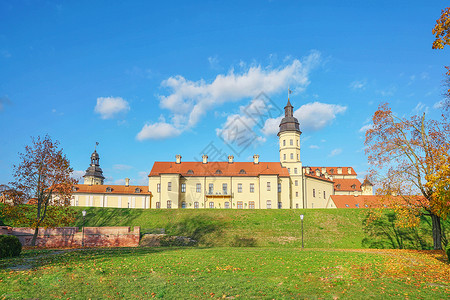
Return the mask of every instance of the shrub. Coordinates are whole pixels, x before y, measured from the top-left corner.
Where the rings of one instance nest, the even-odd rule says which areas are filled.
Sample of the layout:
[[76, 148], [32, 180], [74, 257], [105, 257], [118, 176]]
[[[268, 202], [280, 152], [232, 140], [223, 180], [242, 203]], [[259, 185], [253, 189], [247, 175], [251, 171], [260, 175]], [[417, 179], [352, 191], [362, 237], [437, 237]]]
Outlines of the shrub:
[[16, 236], [8, 235], [0, 235], [0, 258], [19, 256], [21, 252], [22, 248], [22, 246], [19, 240]]

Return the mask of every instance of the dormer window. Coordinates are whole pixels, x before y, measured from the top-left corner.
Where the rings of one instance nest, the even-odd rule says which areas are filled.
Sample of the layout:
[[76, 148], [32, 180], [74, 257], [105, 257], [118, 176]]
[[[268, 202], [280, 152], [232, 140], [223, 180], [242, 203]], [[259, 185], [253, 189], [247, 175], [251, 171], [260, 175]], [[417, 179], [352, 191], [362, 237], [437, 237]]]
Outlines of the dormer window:
[[106, 190], [106, 192], [112, 192], [112, 188], [111, 187], [107, 187]]
[[341, 184], [337, 184], [336, 187], [336, 189], [341, 189]]
[[240, 174], [246, 174], [246, 171], [243, 169], [241, 169], [239, 173]]
[[135, 191], [135, 193], [140, 193], [141, 191], [141, 189], [140, 188], [136, 188]]
[[356, 185], [354, 184], [350, 187], [354, 190], [356, 189]]
[[193, 170], [189, 169], [187, 172], [187, 174], [194, 174]]
[[73, 186], [72, 189], [73, 192], [75, 192], [79, 189], [75, 186]]
[[332, 169], [334, 168], [330, 169], [330, 174], [333, 174], [334, 173], [334, 169]]
[[222, 174], [222, 171], [218, 169], [217, 169], [215, 173], [216, 174]]

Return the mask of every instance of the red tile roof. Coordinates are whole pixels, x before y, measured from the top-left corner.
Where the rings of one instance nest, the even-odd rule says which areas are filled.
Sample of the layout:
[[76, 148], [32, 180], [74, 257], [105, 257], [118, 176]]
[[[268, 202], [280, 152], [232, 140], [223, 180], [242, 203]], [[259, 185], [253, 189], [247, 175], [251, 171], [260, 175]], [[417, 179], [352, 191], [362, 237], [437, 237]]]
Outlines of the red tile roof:
[[[78, 184], [73, 187], [75, 188], [74, 193], [79, 193], [102, 194], [134, 194], [138, 195], [140, 194], [151, 195], [151, 193], [148, 186], [141, 186], [109, 185], [92, 185]], [[140, 192], [136, 193], [136, 189], [139, 188]], [[107, 192], [108, 187], [112, 190]]]
[[326, 181], [330, 182], [334, 182], [332, 181], [328, 178], [327, 178], [324, 176], [316, 176], [315, 173], [306, 174], [305, 172], [305, 176], [308, 177], [317, 179]]
[[287, 169], [281, 166], [281, 163], [277, 162], [259, 162], [257, 165], [252, 162], [235, 162], [231, 163], [227, 162], [209, 162], [205, 164], [201, 162], [182, 162], [178, 164], [174, 162], [155, 162], [149, 176], [158, 176], [161, 174], [179, 174], [183, 176], [246, 176], [271, 175], [277, 175], [281, 177], [290, 177]]
[[379, 196], [373, 195], [361, 195], [357, 196], [351, 195], [330, 195], [331, 198], [337, 208], [362, 208], [379, 207], [382, 205]]
[[[322, 172], [322, 168], [325, 168], [328, 175], [338, 175], [337, 169], [340, 168], [342, 168], [342, 174], [338, 174], [341, 175], [358, 175], [352, 167], [319, 167], [315, 166], [317, 167], [309, 167], [311, 171], [314, 171], [314, 173], [316, 169], [319, 169], [320, 172]], [[351, 174], [348, 173], [348, 168], [352, 169], [351, 170]], [[307, 166], [304, 166], [304, 168], [307, 168]]]
[[[361, 191], [361, 182], [357, 179], [337, 179], [333, 178], [334, 183], [334, 187], [336, 191]], [[351, 187], [354, 186], [355, 188]]]

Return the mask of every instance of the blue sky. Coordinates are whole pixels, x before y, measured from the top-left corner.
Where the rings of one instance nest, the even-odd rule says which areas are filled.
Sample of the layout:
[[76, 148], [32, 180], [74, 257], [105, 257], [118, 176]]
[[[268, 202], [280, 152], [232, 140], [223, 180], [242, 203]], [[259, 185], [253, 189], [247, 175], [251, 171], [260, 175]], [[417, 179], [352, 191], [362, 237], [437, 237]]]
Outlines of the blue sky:
[[[186, 161], [198, 160], [205, 151], [213, 158], [216, 154], [233, 154], [236, 161], [250, 161], [256, 152], [262, 161], [279, 161], [277, 132], [280, 110], [286, 105], [288, 85], [292, 91], [291, 100], [302, 131], [301, 158], [304, 166], [353, 166], [362, 177], [368, 168], [364, 149], [364, 131], [379, 103], [389, 102], [394, 112], [404, 115], [426, 112], [435, 119], [441, 112], [437, 104], [442, 100], [444, 66], [449, 64], [449, 50], [432, 50], [432, 29], [447, 1], [214, 1], [208, 2], [173, 1], [0, 1], [0, 184], [12, 181], [12, 168], [31, 136], [48, 135], [60, 142], [78, 177], [86, 170], [97, 140], [101, 166], [108, 183], [123, 184], [125, 176], [131, 178], [131, 184], [145, 184], [154, 161], [174, 161], [177, 153]], [[239, 143], [235, 130], [245, 135]], [[261, 112], [265, 112], [255, 119], [251, 112]]]

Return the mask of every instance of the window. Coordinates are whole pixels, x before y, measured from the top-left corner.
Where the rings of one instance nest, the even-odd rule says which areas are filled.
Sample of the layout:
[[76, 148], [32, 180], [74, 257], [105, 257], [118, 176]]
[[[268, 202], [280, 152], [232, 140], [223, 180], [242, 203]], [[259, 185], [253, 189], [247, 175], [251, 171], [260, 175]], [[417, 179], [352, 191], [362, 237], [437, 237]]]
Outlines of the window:
[[253, 201], [249, 201], [249, 209], [255, 209], [255, 202]]
[[250, 183], [250, 193], [254, 193], [254, 183]]
[[238, 201], [237, 204], [237, 209], [242, 209], [243, 207], [243, 202], [242, 201]]
[[214, 202], [209, 202], [209, 208], [214, 208]]
[[217, 169], [215, 173], [218, 174], [222, 174], [222, 171], [218, 169], [218, 171]]
[[270, 182], [267, 182], [267, 191], [270, 191], [271, 189], [271, 187]]
[[326, 193], [327, 192], [323, 191], [323, 198], [326, 199]]
[[181, 206], [183, 207], [181, 208], [186, 208], [186, 203], [187, 202], [183, 201]]
[[222, 187], [223, 191], [223, 194], [226, 195], [227, 193], [227, 183], [223, 183]]
[[299, 204], [297, 202], [296, 206], [297, 210], [299, 208]]
[[315, 197], [316, 193], [315, 194], [315, 189], [313, 189], [313, 197]]
[[290, 168], [288, 168], [288, 172], [290, 175], [291, 171], [290, 173]]
[[271, 209], [271, 200], [267, 200], [266, 203], [266, 207], [267, 209]]
[[168, 191], [171, 191], [172, 189], [172, 183], [170, 182], [168, 182]]
[[286, 154], [283, 154], [283, 160], [286, 160]]
[[295, 180], [295, 186], [298, 186], [298, 180]]
[[230, 204], [227, 200], [224, 204], [224, 208], [227, 209], [231, 208], [230, 207], [229, 204]]
[[330, 169], [330, 174], [333, 174], [334, 173], [334, 169], [332, 169], [334, 168]]
[[171, 201], [172, 200], [167, 200], [167, 208], [169, 208], [167, 209], [172, 208]]
[[356, 185], [354, 183], [351, 187], [352, 189], [356, 189]]
[[195, 201], [197, 202], [194, 202], [194, 208], [197, 209], [199, 208], [199, 202]]
[[295, 193], [296, 197], [298, 197], [298, 192]]
[[297, 146], [299, 146], [299, 140], [297, 140]]
[[161, 186], [158, 182], [157, 187], [157, 193], [160, 193], [161, 187]]
[[106, 190], [106, 192], [112, 192], [112, 188], [111, 187], [107, 187]]
[[212, 183], [209, 184], [209, 189], [208, 190], [209, 194], [213, 194], [214, 192], [214, 184]]
[[281, 193], [281, 183], [278, 183], [278, 192]]
[[278, 209], [282, 209], [282, 202], [278, 202]]
[[198, 183], [196, 185], [196, 192], [199, 193], [201, 192], [201, 185], [202, 184]]
[[359, 208], [359, 204], [357, 204], [359, 203], [355, 204], [355, 206]]
[[246, 174], [246, 171], [243, 169], [241, 169], [239, 173], [240, 174]]
[[349, 207], [349, 205], [347, 204], [344, 205], [347, 207]]
[[294, 174], [297, 174], [298, 173], [298, 169], [296, 168], [294, 168]]
[[184, 192], [182, 193], [186, 192], [186, 185], [187, 184], [183, 183], [181, 185], [181, 192]]
[[290, 153], [290, 159], [293, 159], [293, 153]]
[[136, 188], [135, 191], [135, 193], [140, 193], [141, 191], [141, 189], [140, 188]]
[[290, 144], [292, 147], [293, 143], [293, 140], [291, 138], [290, 140]]
[[341, 185], [339, 184], [337, 184], [336, 187], [336, 189], [341, 189]]
[[194, 174], [193, 170], [189, 169], [187, 172], [187, 174]]
[[297, 154], [297, 160], [299, 160], [299, 154]]
[[158, 210], [161, 206], [161, 203], [160, 202], [156, 202], [156, 207]]
[[287, 145], [286, 144], [286, 140], [283, 140], [283, 146]]
[[242, 193], [242, 184], [240, 183], [238, 183], [238, 193]]

